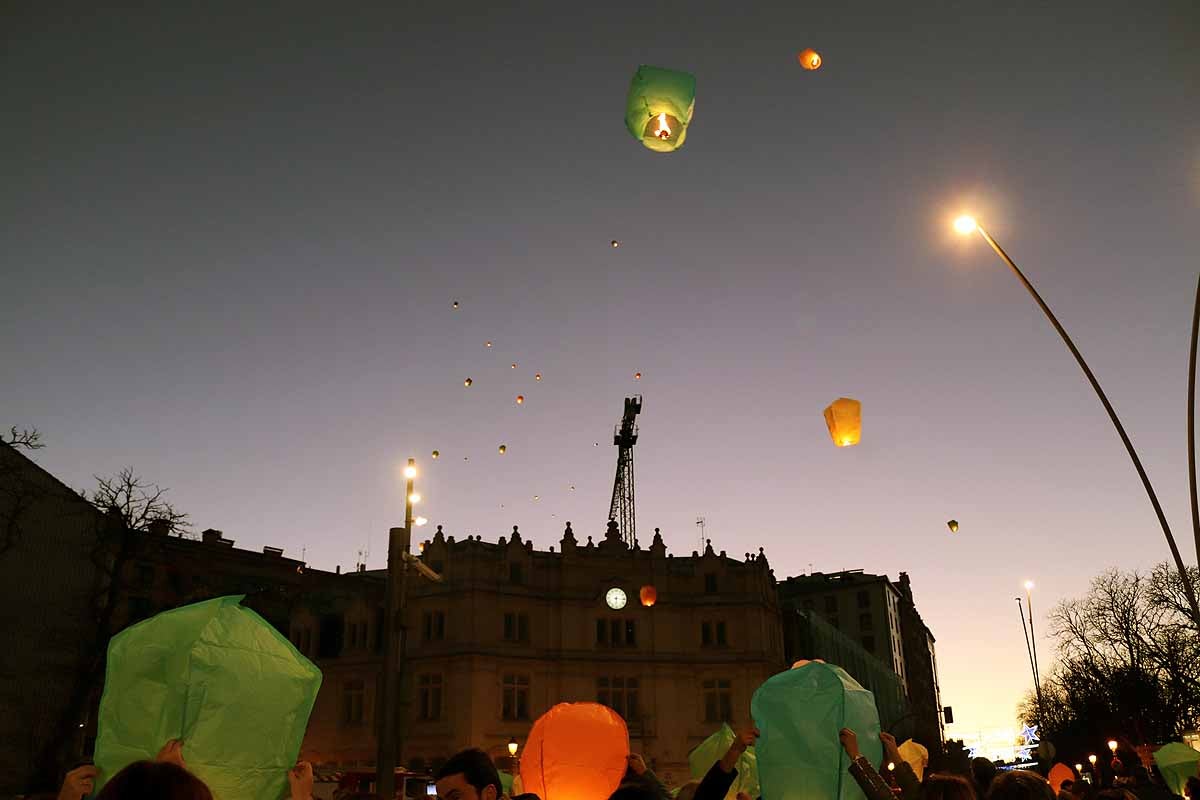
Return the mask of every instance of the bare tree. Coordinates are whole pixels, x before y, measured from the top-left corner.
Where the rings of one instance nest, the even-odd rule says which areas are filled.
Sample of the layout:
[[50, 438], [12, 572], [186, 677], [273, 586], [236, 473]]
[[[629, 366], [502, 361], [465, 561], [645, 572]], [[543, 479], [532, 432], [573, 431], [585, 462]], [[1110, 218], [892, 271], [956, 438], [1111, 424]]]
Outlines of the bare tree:
[[117, 475], [110, 477], [95, 476], [98, 485], [89, 500], [98, 509], [106, 513], [116, 512], [127, 531], [158, 532], [184, 536], [191, 528], [187, 514], [178, 512], [165, 498], [167, 490], [146, 482], [129, 467], [124, 467]]
[[13, 425], [8, 436], [0, 435], [0, 441], [15, 448], [31, 450], [41, 449], [45, 446], [41, 439], [41, 435], [37, 428], [24, 428], [19, 430]]
[[[15, 546], [23, 534], [22, 521], [40, 496], [41, 490], [25, 475], [19, 459], [4, 459], [0, 471], [0, 557]], [[35, 428], [19, 428], [12, 426], [8, 435], [0, 434], [0, 444], [7, 445], [15, 450], [35, 450], [44, 448], [40, 432]]]

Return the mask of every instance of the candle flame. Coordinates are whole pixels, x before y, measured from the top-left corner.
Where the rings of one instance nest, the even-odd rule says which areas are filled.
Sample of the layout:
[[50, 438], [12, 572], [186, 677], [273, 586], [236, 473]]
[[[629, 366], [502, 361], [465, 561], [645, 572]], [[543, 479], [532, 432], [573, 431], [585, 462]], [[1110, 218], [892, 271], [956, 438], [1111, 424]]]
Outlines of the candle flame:
[[658, 127], [655, 132], [656, 137], [664, 140], [668, 139], [672, 135], [672, 131], [667, 121], [667, 116], [665, 111], [658, 116]]

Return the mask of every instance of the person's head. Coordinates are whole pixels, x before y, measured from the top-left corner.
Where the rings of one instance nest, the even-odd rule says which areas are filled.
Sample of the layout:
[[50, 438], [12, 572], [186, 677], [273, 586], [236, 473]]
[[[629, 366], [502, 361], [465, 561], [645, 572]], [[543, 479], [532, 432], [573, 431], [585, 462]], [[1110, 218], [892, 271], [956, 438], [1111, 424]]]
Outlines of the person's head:
[[983, 757], [977, 757], [972, 759], [970, 765], [972, 777], [975, 783], [978, 792], [986, 792], [996, 775], [997, 769], [994, 763], [988, 759]]
[[213, 800], [211, 792], [201, 780], [185, 769], [173, 763], [145, 761], [137, 761], [122, 769], [107, 782], [96, 797], [96, 800]]
[[1200, 777], [1188, 777], [1185, 783], [1184, 793], [1188, 800], [1200, 800]]
[[1015, 770], [1001, 773], [992, 781], [985, 800], [1056, 800], [1055, 793], [1046, 779], [1035, 773], [1023, 770]]
[[1059, 787], [1059, 795], [1067, 794], [1071, 794], [1074, 787], [1074, 780], [1063, 780]]
[[468, 749], [454, 755], [440, 768], [435, 776], [436, 789], [439, 800], [498, 800], [503, 791], [498, 771], [491, 759], [486, 753], [478, 749]]
[[926, 800], [978, 800], [974, 787], [971, 782], [961, 776], [943, 772], [929, 774], [924, 781], [922, 788], [922, 797]]

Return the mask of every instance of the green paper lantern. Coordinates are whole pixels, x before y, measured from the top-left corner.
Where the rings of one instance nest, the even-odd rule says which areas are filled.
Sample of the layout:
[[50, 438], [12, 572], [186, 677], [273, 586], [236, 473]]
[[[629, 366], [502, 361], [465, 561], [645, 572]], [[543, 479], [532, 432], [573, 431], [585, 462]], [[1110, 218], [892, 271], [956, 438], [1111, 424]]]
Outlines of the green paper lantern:
[[631, 134], [650, 149], [659, 152], [670, 152], [678, 149], [683, 145], [694, 110], [696, 87], [695, 77], [689, 73], [657, 67], [641, 65], [633, 77], [628, 96], [626, 112], [626, 125]]
[[[716, 762], [722, 758], [736, 738], [736, 734], [728, 724], [723, 724], [721, 728], [708, 737], [688, 754], [689, 773], [693, 779], [702, 779]], [[735, 766], [738, 774], [726, 795], [727, 800], [734, 800], [739, 792], [744, 792], [752, 798], [758, 798], [760, 793], [755, 747], [749, 747], [739, 758]]]
[[1154, 752], [1154, 759], [1167, 785], [1174, 794], [1182, 796], [1187, 778], [1198, 774], [1197, 767], [1200, 762], [1200, 752], [1180, 742], [1174, 742], [1164, 745]]
[[166, 740], [181, 739], [187, 767], [209, 786], [216, 800], [277, 800], [288, 792], [286, 773], [295, 763], [322, 678], [320, 670], [257, 613], [240, 605], [243, 595], [217, 598], [164, 612], [129, 628], [112, 639], [108, 648], [106, 680], [99, 710], [95, 762], [100, 774], [96, 789], [131, 762], [154, 758]]
[[756, 746], [757, 768], [763, 796], [776, 800], [864, 800], [864, 794], [848, 771], [849, 761], [839, 741], [839, 731], [848, 727], [856, 733], [861, 753], [874, 765], [881, 762], [880, 722], [873, 695], [839, 667], [817, 661], [799, 663], [790, 670], [775, 675], [762, 684], [752, 697], [752, 716], [761, 734]]

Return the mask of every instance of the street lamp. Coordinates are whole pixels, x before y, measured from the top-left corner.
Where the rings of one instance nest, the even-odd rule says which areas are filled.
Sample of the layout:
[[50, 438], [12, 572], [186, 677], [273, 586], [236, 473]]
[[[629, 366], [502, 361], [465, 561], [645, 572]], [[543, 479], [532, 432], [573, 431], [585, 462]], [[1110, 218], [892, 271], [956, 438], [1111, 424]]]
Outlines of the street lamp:
[[[1032, 284], [1011, 258], [992, 237], [973, 217], [964, 214], [954, 221], [954, 228], [961, 236], [977, 232], [1011, 270], [1035, 301], [1060, 336], [1084, 373], [1106, 411], [1140, 478], [1161, 526], [1173, 558], [1194, 620], [1200, 620], [1200, 610], [1192, 583], [1160, 503], [1133, 445], [1114, 409], [1092, 371], [1066, 331]], [[1198, 521], [1196, 535], [1198, 556], [1200, 556], [1200, 521]], [[1200, 315], [1200, 293], [1196, 312]], [[1189, 374], [1189, 386], [1193, 385], [1193, 375]]]
[[507, 747], [510, 757], [515, 757], [519, 747], [518, 741], [514, 737], [509, 740]]
[[1114, 757], [1118, 748], [1118, 742], [1115, 740], [1108, 740], [1107, 745]]
[[407, 559], [411, 545], [411, 534], [413, 523], [413, 504], [420, 501], [420, 495], [414, 491], [414, 480], [417, 474], [415, 459], [409, 458], [403, 473], [406, 480], [404, 528], [394, 527], [389, 529], [385, 624], [383, 628], [384, 650], [382, 685], [382, 711], [379, 715], [377, 737], [377, 795], [380, 800], [393, 800], [395, 791], [395, 765], [400, 747], [398, 726], [401, 720], [400, 697], [406, 630], [403, 620], [406, 591]]
[[1093, 769], [1094, 769], [1097, 763], [1097, 757], [1095, 754], [1091, 754], [1088, 756], [1088, 760]]

